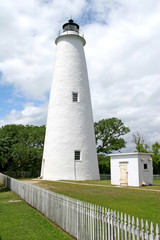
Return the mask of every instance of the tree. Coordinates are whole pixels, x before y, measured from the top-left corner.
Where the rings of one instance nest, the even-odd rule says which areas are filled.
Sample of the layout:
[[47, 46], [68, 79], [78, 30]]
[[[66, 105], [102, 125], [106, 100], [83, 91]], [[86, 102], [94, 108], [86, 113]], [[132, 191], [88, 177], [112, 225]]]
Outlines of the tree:
[[136, 145], [136, 149], [138, 152], [142, 152], [147, 153], [149, 149], [149, 148], [148, 144], [146, 144], [144, 139], [141, 133], [137, 131], [138, 132], [133, 133], [132, 136], [132, 140], [135, 144]]
[[11, 138], [9, 137], [3, 137], [5, 138], [0, 138], [0, 171], [5, 170], [5, 169], [7, 165], [10, 160], [12, 152], [11, 151], [11, 147], [13, 142]]
[[154, 154], [155, 155], [159, 155], [160, 154], [159, 150], [160, 152], [160, 145], [157, 141], [156, 143], [152, 145], [152, 150]]
[[44, 140], [45, 132], [45, 126], [39, 126], [41, 127], [30, 125], [17, 125], [13, 124], [11, 125], [7, 125], [3, 127], [0, 128], [0, 170], [3, 171], [8, 171], [12, 172], [12, 171], [16, 172], [27, 171], [32, 173], [32, 175], [36, 175], [40, 170], [42, 157]]
[[119, 119], [112, 117], [114, 118], [104, 119], [95, 123], [95, 132], [97, 148], [97, 153], [103, 153], [108, 154], [112, 152], [112, 151], [116, 151], [126, 147], [126, 143], [124, 139], [121, 136], [126, 134], [131, 130], [127, 127], [125, 127], [123, 122]]
[[99, 169], [99, 173], [102, 174], [110, 174], [110, 157], [105, 155], [106, 154], [98, 154], [98, 159]]
[[160, 174], [160, 145], [157, 141], [156, 143], [152, 145], [152, 150], [154, 154], [152, 157], [153, 163], [153, 173], [156, 174]]
[[153, 165], [153, 174], [160, 174], [160, 145], [157, 141], [156, 143], [152, 145], [152, 150], [150, 150], [150, 146], [147, 144], [146, 144], [144, 139], [141, 133], [137, 131], [133, 134], [132, 135], [132, 139], [133, 137], [132, 141], [136, 144], [136, 150], [137, 152], [141, 152], [146, 153], [151, 152], [153, 153], [152, 157]]

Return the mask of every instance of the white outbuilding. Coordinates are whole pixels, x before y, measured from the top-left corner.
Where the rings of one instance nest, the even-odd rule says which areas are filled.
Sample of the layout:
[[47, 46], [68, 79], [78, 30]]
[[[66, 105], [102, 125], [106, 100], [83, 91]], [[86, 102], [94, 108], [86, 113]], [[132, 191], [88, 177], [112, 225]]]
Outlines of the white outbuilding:
[[128, 186], [135, 186], [137, 187], [145, 185], [153, 185], [153, 174], [152, 157], [152, 153], [139, 153], [135, 152], [133, 153], [128, 153], [110, 154], [111, 159], [110, 163], [111, 171], [111, 184], [115, 185]]

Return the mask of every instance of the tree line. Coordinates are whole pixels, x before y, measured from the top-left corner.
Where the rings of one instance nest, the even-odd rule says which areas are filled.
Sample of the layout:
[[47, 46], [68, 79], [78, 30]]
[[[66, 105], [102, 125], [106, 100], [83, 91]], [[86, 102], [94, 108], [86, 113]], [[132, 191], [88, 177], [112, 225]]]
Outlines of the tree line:
[[40, 171], [41, 165], [42, 157], [44, 142], [45, 130], [45, 126], [41, 126], [25, 125], [27, 126], [21, 125], [16, 125], [12, 124], [14, 125], [6, 125], [0, 128], [0, 172], [30, 172], [32, 176], [36, 176], [38, 171]]
[[[30, 172], [32, 176], [36, 176], [40, 173], [43, 150], [44, 145], [45, 131], [45, 126], [21, 125], [17, 125], [14, 124], [10, 125], [6, 125], [0, 128], [0, 172]], [[110, 174], [110, 158], [108, 154], [114, 151], [120, 151], [121, 149], [126, 147], [126, 143], [123, 137], [126, 134], [131, 130], [123, 124], [123, 123], [120, 119], [114, 118], [104, 119], [94, 124], [95, 130], [97, 149], [99, 168], [101, 174]], [[133, 136], [133, 142], [135, 145], [135, 150], [138, 152], [153, 152], [153, 168], [154, 174], [160, 174], [160, 144], [157, 142], [150, 147], [145, 143], [144, 139], [140, 133], [136, 132]]]

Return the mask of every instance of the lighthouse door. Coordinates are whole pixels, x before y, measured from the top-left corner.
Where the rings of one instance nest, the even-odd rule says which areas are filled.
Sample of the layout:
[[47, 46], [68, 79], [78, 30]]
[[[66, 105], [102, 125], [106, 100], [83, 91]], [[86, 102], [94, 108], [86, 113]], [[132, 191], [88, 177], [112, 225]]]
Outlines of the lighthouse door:
[[123, 186], [128, 186], [128, 175], [127, 166], [127, 162], [121, 162], [119, 166], [120, 168], [120, 185]]

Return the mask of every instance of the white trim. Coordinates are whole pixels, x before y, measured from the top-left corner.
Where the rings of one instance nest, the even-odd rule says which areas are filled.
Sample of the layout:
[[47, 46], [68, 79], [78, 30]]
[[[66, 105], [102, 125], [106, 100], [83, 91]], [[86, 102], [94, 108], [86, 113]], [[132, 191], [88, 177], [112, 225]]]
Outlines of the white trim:
[[68, 37], [72, 37], [77, 38], [82, 41], [84, 47], [86, 43], [86, 42], [84, 38], [80, 36], [75, 32], [77, 34], [73, 34], [73, 30], [72, 32], [71, 30], [72, 33], [70, 34], [71, 33], [60, 35], [62, 36], [58, 36], [55, 40], [55, 43], [57, 46], [59, 39], [63, 39], [64, 37], [64, 40], [66, 36], [68, 39]]
[[123, 153], [113, 154], [109, 154], [107, 155], [112, 157], [113, 155], [113, 157], [116, 156], [122, 156], [135, 155], [155, 155], [152, 153], [146, 153], [138, 152], [135, 152], [131, 153]]

